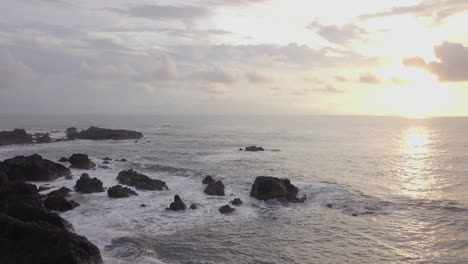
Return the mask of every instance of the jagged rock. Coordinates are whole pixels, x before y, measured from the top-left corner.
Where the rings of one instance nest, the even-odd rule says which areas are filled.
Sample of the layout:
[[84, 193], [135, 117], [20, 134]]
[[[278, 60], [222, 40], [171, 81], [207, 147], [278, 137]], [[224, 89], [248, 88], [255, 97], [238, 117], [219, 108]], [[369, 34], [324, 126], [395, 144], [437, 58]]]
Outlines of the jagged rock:
[[69, 196], [69, 193], [72, 191], [68, 188], [66, 187], [62, 187], [58, 189], [50, 192], [50, 193], [47, 194], [47, 197], [52, 197], [56, 196], [65, 197]]
[[203, 192], [209, 195], [224, 196], [225, 196], [224, 190], [225, 188], [223, 183], [219, 180], [218, 181], [210, 183], [208, 185]]
[[251, 146], [247, 147], [245, 147], [245, 151], [249, 151], [253, 152], [260, 151], [264, 151], [263, 147]]
[[17, 156], [11, 159], [4, 160], [0, 165], [0, 170], [4, 171], [7, 174], [10, 181], [50, 181], [60, 177], [72, 174], [69, 169], [62, 165], [43, 158], [38, 154], [34, 154], [30, 156]]
[[207, 174], [205, 178], [204, 178], [202, 182], [203, 184], [207, 184], [215, 182], [215, 180], [211, 177], [213, 176], [208, 175]]
[[33, 143], [33, 140], [32, 135], [28, 134], [27, 133], [24, 129], [15, 129], [12, 131], [0, 131], [0, 146], [4, 145], [19, 144], [28, 144]]
[[41, 186], [38, 188], [38, 192], [42, 192], [50, 189], [53, 187], [45, 186]]
[[140, 207], [146, 207], [148, 205], [144, 204], [141, 204]]
[[90, 160], [87, 154], [83, 154], [79, 153], [77, 154], [73, 154], [69, 159], [70, 164], [71, 162], [71, 168], [80, 169], [91, 169], [96, 167], [96, 164]]
[[174, 210], [172, 211], [186, 210], [186, 206], [183, 202], [179, 196], [180, 195], [175, 195], [174, 198], [174, 202], [171, 203], [168, 209], [167, 207], [166, 210]]
[[123, 158], [119, 161], [124, 162], [128, 161], [127, 160]]
[[243, 201], [239, 198], [235, 198], [234, 200], [230, 201], [230, 203], [236, 206], [239, 206], [243, 204]]
[[68, 201], [64, 196], [56, 195], [48, 195], [48, 197], [44, 202], [44, 207], [50, 210], [58, 211], [63, 212], [71, 210], [79, 206], [79, 204], [72, 200]]
[[116, 178], [119, 183], [124, 185], [133, 186], [139, 190], [169, 190], [165, 182], [156, 179], [152, 179], [145, 175], [137, 172], [131, 169], [125, 171], [121, 171]]
[[259, 176], [255, 180], [250, 193], [250, 196], [260, 200], [276, 199], [283, 203], [291, 202], [296, 203], [305, 201], [306, 197], [297, 198], [298, 188], [291, 184], [290, 179], [281, 179], [273, 177]]
[[197, 209], [197, 205], [195, 204], [191, 204], [190, 207], [190, 209], [195, 210], [193, 209]]
[[131, 189], [127, 187], [124, 187], [120, 185], [115, 185], [117, 186], [110, 187], [107, 191], [108, 196], [112, 198], [123, 198], [128, 197], [132, 195], [138, 195], [136, 192]]
[[222, 206], [218, 209], [221, 214], [226, 214], [234, 212], [236, 209], [233, 208], [228, 205], [223, 205], [225, 206]]
[[134, 131], [126, 130], [119, 130], [109, 129], [94, 127], [93, 126], [85, 130], [84, 130], [78, 133], [77, 137], [81, 139], [98, 140], [120, 140], [135, 139], [139, 139], [143, 137], [142, 133]]
[[95, 178], [90, 178], [90, 177], [87, 173], [83, 173], [80, 178], [81, 179], [77, 180], [76, 184], [74, 187], [77, 192], [85, 193], [104, 192], [103, 183], [99, 179]]
[[62, 157], [57, 161], [60, 162], [69, 162], [68, 158], [64, 157]]
[[49, 133], [44, 133], [46, 134], [41, 134], [36, 136], [36, 142], [39, 143], [49, 143], [53, 140], [50, 137]]
[[108, 157], [101, 158], [105, 161], [112, 161], [112, 159]]

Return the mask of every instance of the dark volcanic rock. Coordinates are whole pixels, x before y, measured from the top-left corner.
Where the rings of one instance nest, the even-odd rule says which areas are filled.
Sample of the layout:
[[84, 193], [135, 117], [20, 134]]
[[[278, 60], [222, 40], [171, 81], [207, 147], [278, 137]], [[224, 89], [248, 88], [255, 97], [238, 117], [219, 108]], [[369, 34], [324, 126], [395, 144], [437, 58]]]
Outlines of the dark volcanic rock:
[[0, 187], [5, 185], [9, 183], [8, 176], [6, 173], [0, 170]]
[[50, 192], [50, 193], [47, 194], [47, 197], [51, 197], [55, 196], [66, 197], [70, 195], [68, 194], [72, 191], [69, 188], [65, 187], [61, 187], [61, 188]]
[[116, 179], [121, 184], [135, 187], [139, 190], [169, 190], [165, 182], [156, 179], [152, 179], [144, 174], [141, 174], [131, 169], [130, 170], [122, 171], [119, 173]]
[[180, 195], [175, 195], [174, 198], [174, 202], [171, 203], [168, 209], [167, 207], [166, 210], [174, 210], [172, 211], [186, 210], [186, 206], [184, 202], [183, 202], [179, 196]]
[[53, 187], [45, 186], [41, 186], [38, 188], [38, 192], [42, 192], [50, 189]]
[[57, 161], [60, 162], [69, 162], [68, 158], [64, 157], [62, 157]]
[[273, 177], [259, 176], [255, 180], [250, 193], [250, 196], [260, 200], [276, 199], [281, 202], [302, 202], [306, 199], [305, 197], [297, 198], [298, 188], [291, 184], [290, 179], [281, 179]]
[[136, 192], [131, 189], [127, 187], [124, 187], [120, 185], [115, 185], [117, 186], [110, 187], [107, 192], [108, 196], [112, 198], [123, 198], [128, 197], [132, 195], [138, 195]]
[[39, 154], [34, 154], [26, 157], [24, 156], [17, 156], [11, 159], [4, 160], [0, 165], [0, 170], [4, 171], [7, 174], [10, 181], [50, 181], [60, 177], [72, 174], [69, 169], [62, 165], [43, 158]]
[[71, 127], [66, 129], [66, 137], [70, 140], [74, 140], [78, 138], [79, 134], [79, 133], [75, 127]]
[[78, 135], [78, 138], [82, 139], [99, 140], [120, 140], [135, 139], [139, 139], [143, 137], [142, 133], [134, 131], [126, 130], [120, 130], [108, 129], [95, 127], [91, 127], [86, 130], [81, 131]]
[[39, 143], [49, 143], [53, 140], [49, 137], [51, 136], [47, 133], [43, 134], [41, 134], [36, 136], [36, 142]]
[[73, 154], [69, 159], [70, 164], [71, 162], [71, 168], [80, 169], [91, 169], [96, 167], [96, 164], [92, 162], [89, 158], [87, 154], [83, 154], [77, 153], [79, 154]]
[[50, 196], [48, 196], [48, 197], [44, 202], [44, 207], [51, 210], [63, 212], [66, 211], [71, 210], [79, 206], [79, 204], [72, 200], [68, 201], [64, 196], [54, 195]]
[[105, 165], [98, 165], [98, 168], [103, 169], [109, 169], [111, 168]]
[[101, 158], [105, 161], [112, 161], [112, 159], [108, 157]]
[[110, 164], [110, 162], [106, 160], [102, 163], [105, 164]]
[[235, 211], [236, 210], [228, 205], [223, 205], [225, 206], [222, 206], [218, 209], [221, 214], [226, 214], [231, 213]]
[[224, 196], [225, 196], [224, 190], [225, 188], [223, 183], [219, 180], [218, 181], [210, 183], [205, 189], [204, 192], [205, 193], [209, 195]]
[[81, 179], [77, 180], [76, 184], [74, 187], [77, 192], [85, 193], [104, 192], [103, 183], [99, 179], [95, 178], [90, 178], [90, 177], [87, 173], [83, 173], [80, 178]]
[[66, 180], [70, 180], [73, 179], [73, 175], [66, 175], [65, 178]]
[[213, 176], [208, 175], [207, 174], [205, 178], [204, 178], [202, 182], [203, 184], [207, 184], [215, 182], [215, 180], [211, 177]]
[[260, 151], [264, 151], [263, 147], [251, 146], [247, 147], [245, 147], [245, 151], [249, 151], [253, 152]]
[[29, 144], [33, 142], [32, 135], [28, 134], [27, 133], [24, 129], [15, 129], [12, 131], [0, 131], [0, 146], [4, 145], [19, 144]]
[[197, 209], [197, 205], [195, 204], [191, 204], [190, 207], [190, 209], [195, 210], [193, 209]]
[[239, 198], [235, 198], [234, 200], [230, 201], [230, 203], [236, 206], [239, 206], [243, 204], [243, 201]]
[[124, 162], [128, 161], [127, 160], [123, 158], [119, 161]]

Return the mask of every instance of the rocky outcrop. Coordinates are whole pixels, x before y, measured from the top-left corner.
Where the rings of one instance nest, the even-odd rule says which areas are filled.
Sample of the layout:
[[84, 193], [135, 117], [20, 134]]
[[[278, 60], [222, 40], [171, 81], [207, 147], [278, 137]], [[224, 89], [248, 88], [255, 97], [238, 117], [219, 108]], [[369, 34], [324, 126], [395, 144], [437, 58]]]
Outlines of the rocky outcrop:
[[55, 196], [66, 197], [70, 195], [68, 194], [72, 191], [68, 188], [66, 187], [61, 187], [61, 188], [50, 192], [50, 193], [47, 194], [47, 197], [53, 197]]
[[137, 196], [138, 194], [130, 188], [121, 186], [122, 185], [115, 185], [117, 186], [110, 187], [107, 192], [108, 196], [112, 198], [122, 198], [129, 197], [132, 195], [133, 195]]
[[130, 170], [122, 171], [119, 173], [116, 179], [119, 183], [124, 185], [133, 186], [139, 190], [169, 190], [165, 182], [156, 179], [152, 179], [144, 174], [141, 174], [131, 169]]
[[76, 128], [71, 128], [67, 129], [67, 137], [71, 139], [76, 139], [76, 138], [80, 139], [97, 140], [122, 140], [135, 139], [139, 139], [143, 137], [142, 133], [136, 131], [117, 129], [119, 130], [101, 128], [93, 126], [89, 128], [80, 132], [77, 132]]
[[9, 264], [12, 263], [70, 263], [75, 264], [86, 263], [93, 264], [102, 263], [99, 249], [84, 237], [74, 233], [72, 225], [55, 213], [48, 210], [43, 207], [37, 189], [34, 185], [18, 182], [14, 182], [0, 187], [0, 245], [1, 263]]
[[24, 129], [15, 129], [12, 131], [0, 131], [0, 146], [4, 145], [19, 144], [29, 144], [33, 142], [33, 140], [32, 135], [28, 134]]
[[36, 133], [35, 135], [35, 139], [37, 143], [48, 143], [52, 142], [52, 138], [51, 140], [49, 133]]
[[71, 127], [66, 129], [66, 137], [70, 140], [74, 140], [78, 138], [79, 134], [79, 133], [75, 127]]
[[239, 198], [235, 198], [234, 200], [230, 201], [230, 203], [236, 206], [239, 206], [243, 204], [243, 201]]
[[190, 209], [194, 210], [198, 208], [196, 204], [191, 204], [190, 207]]
[[213, 176], [207, 175], [206, 175], [204, 179], [202, 181], [203, 184], [209, 184], [215, 182], [215, 180], [211, 177]]
[[225, 187], [221, 180], [218, 180], [218, 181], [210, 183], [205, 189], [204, 192], [205, 193], [209, 195], [221, 196], [225, 196], [225, 192], [224, 191]]
[[174, 202], [172, 202], [168, 208], [165, 209], [168, 210], [174, 210], [172, 211], [186, 210], [186, 206], [184, 202], [183, 202], [179, 196], [180, 195], [175, 195], [174, 198]]
[[80, 169], [91, 169], [96, 167], [96, 164], [90, 160], [87, 154], [83, 154], [79, 153], [77, 154], [73, 154], [69, 159], [70, 164], [71, 162], [71, 168]]
[[90, 178], [90, 177], [87, 173], [83, 173], [80, 178], [81, 179], [77, 180], [76, 184], [74, 187], [75, 191], [83, 193], [87, 193], [104, 192], [103, 183], [99, 179], [95, 178]]
[[262, 147], [252, 146], [248, 146], [250, 147], [245, 147], [244, 151], [252, 151], [250, 152], [264, 151], [264, 148]]
[[222, 206], [218, 209], [221, 214], [227, 214], [231, 213], [235, 211], [236, 210], [228, 205], [223, 205], [225, 206]]
[[62, 157], [57, 161], [60, 162], [69, 162], [68, 158], [64, 157]]
[[76, 202], [72, 200], [68, 200], [63, 196], [55, 195], [51, 195], [53, 196], [48, 196], [48, 197], [44, 202], [44, 207], [50, 210], [58, 211], [63, 212], [71, 210], [79, 206], [80, 205]]
[[273, 177], [260, 176], [255, 179], [251, 189], [250, 196], [260, 200], [264, 200], [275, 199], [283, 203], [291, 202], [293, 203], [302, 202], [306, 200], [305, 196], [301, 198], [297, 198], [298, 192], [298, 188], [291, 184], [290, 179], [281, 179]]
[[11, 159], [7, 159], [0, 163], [0, 171], [3, 171], [7, 174], [10, 181], [51, 181], [63, 176], [70, 175], [71, 173], [69, 169], [62, 165], [43, 158], [39, 154], [34, 154], [30, 156], [17, 156]]

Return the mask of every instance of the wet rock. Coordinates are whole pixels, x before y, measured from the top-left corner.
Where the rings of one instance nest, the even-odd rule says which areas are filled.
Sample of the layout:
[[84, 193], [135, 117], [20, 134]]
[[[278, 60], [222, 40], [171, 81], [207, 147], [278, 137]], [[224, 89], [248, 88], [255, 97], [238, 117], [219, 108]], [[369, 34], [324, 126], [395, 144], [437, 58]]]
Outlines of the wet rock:
[[110, 169], [110, 167], [103, 165], [98, 165], [98, 168], [103, 169]]
[[52, 197], [56, 196], [65, 197], [69, 196], [69, 195], [71, 191], [69, 188], [65, 187], [62, 187], [58, 189], [50, 192], [50, 193], [47, 194], [47, 197]]
[[15, 129], [12, 131], [0, 131], [0, 146], [4, 145], [19, 144], [29, 144], [33, 143], [33, 140], [32, 135], [28, 134], [27, 133], [24, 129]]
[[77, 136], [77, 137], [81, 139], [98, 140], [120, 140], [135, 139], [139, 139], [143, 137], [142, 133], [134, 131], [128, 130], [118, 130], [101, 128], [92, 126], [86, 130], [81, 131]]
[[110, 162], [106, 160], [106, 161], [103, 162], [103, 164], [110, 164]]
[[66, 129], [66, 137], [70, 140], [74, 140], [78, 138], [79, 134], [79, 133], [76, 128], [77, 127], [71, 127]]
[[257, 152], [258, 151], [264, 151], [263, 147], [251, 146], [247, 147], [245, 147], [245, 151]]
[[250, 193], [250, 196], [260, 200], [264, 200], [275, 199], [283, 203], [291, 202], [294, 203], [301, 202], [305, 201], [306, 197], [297, 198], [298, 188], [291, 184], [290, 179], [281, 179], [273, 177], [259, 176], [255, 180]]
[[219, 180], [218, 181], [210, 183], [205, 189], [204, 192], [205, 193], [209, 195], [221, 196], [225, 196], [224, 188], [225, 190], [225, 188], [223, 183]]
[[141, 204], [140, 207], [146, 207], [148, 205], [144, 204]]
[[230, 203], [236, 206], [239, 206], [243, 204], [243, 201], [239, 198], [235, 198], [234, 200], [230, 201]]
[[231, 213], [235, 211], [236, 210], [228, 205], [223, 205], [225, 206], [222, 206], [218, 209], [221, 214], [227, 214]]
[[0, 170], [0, 187], [5, 185], [9, 183], [8, 176], [6, 173]]
[[195, 210], [193, 209], [197, 209], [197, 205], [195, 204], [191, 204], [190, 207], [190, 209]]
[[36, 142], [39, 143], [49, 143], [53, 140], [50, 137], [49, 133], [44, 133], [46, 134], [41, 134], [36, 136]]
[[128, 161], [127, 160], [123, 158], [119, 161], [124, 162]]
[[51, 189], [51, 187], [47, 186], [41, 186], [38, 188], [38, 192], [41, 192]]
[[138, 194], [130, 188], [121, 186], [122, 185], [115, 185], [117, 186], [110, 187], [107, 192], [108, 196], [112, 198], [122, 198], [129, 197], [132, 195], [133, 195], [137, 196]]
[[112, 161], [112, 159], [108, 157], [101, 158], [105, 161]]
[[125, 171], [121, 171], [116, 178], [119, 183], [124, 185], [133, 186], [139, 190], [169, 190], [165, 182], [156, 179], [152, 179], [144, 174], [141, 174], [131, 169]]
[[104, 192], [103, 183], [99, 179], [95, 178], [90, 178], [90, 177], [87, 173], [83, 173], [80, 178], [81, 179], [77, 180], [76, 184], [74, 187], [77, 192], [85, 193]]
[[202, 182], [203, 184], [207, 184], [215, 182], [215, 180], [211, 177], [213, 176], [208, 175], [207, 174], [205, 178], [204, 178]]
[[57, 161], [60, 162], [69, 162], [68, 158], [64, 157], [62, 157]]
[[71, 168], [80, 169], [91, 169], [96, 167], [96, 164], [90, 160], [87, 154], [76, 153], [78, 154], [73, 154], [69, 159], [70, 164], [71, 162]]
[[65, 178], [67, 180], [72, 180], [73, 179], [73, 175], [66, 175]]
[[332, 203], [328, 203], [325, 205], [329, 208], [332, 208], [333, 206], [333, 204]]
[[63, 176], [70, 175], [71, 173], [69, 169], [62, 165], [43, 158], [38, 154], [34, 154], [30, 156], [17, 156], [11, 159], [4, 160], [0, 165], [0, 170], [4, 171], [8, 176], [9, 181], [51, 181]]
[[243, 148], [239, 148], [239, 151], [243, 151], [244, 149]]
[[79, 204], [72, 200], [68, 201], [64, 196], [56, 195], [51, 195], [53, 196], [48, 196], [48, 197], [44, 202], [44, 207], [50, 210], [58, 211], [63, 212], [71, 210], [79, 206]]
[[186, 210], [186, 206], [183, 202], [179, 196], [180, 195], [175, 195], [174, 198], [174, 202], [171, 203], [168, 209], [167, 207], [166, 210], [174, 210], [172, 211]]

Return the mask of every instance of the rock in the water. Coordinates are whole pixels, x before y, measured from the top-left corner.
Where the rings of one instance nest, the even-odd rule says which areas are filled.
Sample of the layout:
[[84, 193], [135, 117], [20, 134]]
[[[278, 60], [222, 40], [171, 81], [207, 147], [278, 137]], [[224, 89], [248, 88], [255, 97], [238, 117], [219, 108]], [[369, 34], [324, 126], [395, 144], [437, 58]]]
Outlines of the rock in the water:
[[7, 174], [10, 181], [51, 181], [63, 176], [70, 175], [71, 173], [69, 169], [62, 165], [43, 158], [39, 154], [34, 154], [30, 156], [17, 156], [11, 159], [7, 159], [0, 163], [0, 170], [3, 171]]
[[197, 205], [195, 204], [191, 204], [190, 207], [190, 209], [195, 210], [193, 209], [197, 209]]
[[45, 186], [41, 186], [38, 188], [38, 192], [42, 192], [50, 189], [53, 187]]
[[205, 178], [204, 178], [202, 182], [203, 184], [207, 184], [215, 182], [215, 180], [211, 177], [213, 176], [208, 175], [207, 174]]
[[110, 167], [103, 165], [98, 165], [98, 168], [103, 169], [110, 169]]
[[245, 151], [249, 151], [253, 152], [260, 151], [264, 151], [263, 147], [251, 146], [247, 147], [245, 147]]
[[110, 162], [106, 160], [102, 163], [105, 164], [110, 164]]
[[140, 207], [146, 207], [148, 205], [144, 204], [141, 204]]
[[48, 196], [48, 197], [44, 202], [44, 207], [50, 210], [58, 211], [63, 212], [71, 210], [79, 206], [79, 204], [72, 200], [68, 201], [64, 196], [56, 195], [51, 195], [53, 196]]
[[291, 202], [296, 203], [305, 201], [306, 197], [297, 198], [298, 188], [291, 184], [290, 179], [281, 179], [273, 177], [259, 176], [255, 180], [250, 193], [250, 196], [260, 200], [276, 199], [281, 202]]
[[79, 134], [79, 133], [75, 127], [71, 127], [66, 129], [66, 135], [69, 140], [74, 140], [78, 138]]
[[127, 187], [124, 187], [120, 185], [115, 185], [117, 186], [110, 187], [107, 192], [108, 196], [112, 198], [123, 198], [128, 197], [132, 195], [138, 195], [136, 192], [131, 189]]
[[235, 198], [234, 200], [230, 201], [230, 203], [236, 206], [239, 206], [243, 204], [243, 201], [239, 198]]
[[73, 179], [73, 175], [66, 175], [65, 178], [66, 180], [70, 180]]
[[204, 192], [205, 193], [209, 195], [224, 196], [225, 196], [224, 188], [225, 190], [224, 184], [220, 181], [222, 180], [218, 180], [218, 181], [210, 183], [205, 189]]
[[77, 180], [76, 184], [74, 187], [77, 192], [85, 193], [104, 192], [103, 183], [99, 179], [95, 178], [90, 178], [90, 177], [87, 173], [83, 173], [80, 178], [81, 179]]
[[184, 202], [183, 202], [179, 196], [180, 195], [175, 195], [174, 198], [174, 202], [171, 203], [168, 209], [167, 207], [166, 210], [174, 210], [172, 211], [186, 210], [186, 206]]
[[123, 158], [119, 161], [124, 162], [128, 161], [124, 158]]
[[108, 157], [101, 158], [105, 161], [112, 161], [112, 159]]
[[57, 161], [60, 162], [69, 162], [68, 158], [64, 157], [62, 157]]
[[0, 131], [0, 146], [4, 145], [19, 144], [28, 144], [33, 143], [33, 140], [32, 135], [28, 134], [27, 133], [24, 129], [15, 129], [12, 131]]
[[62, 187], [58, 189], [50, 192], [50, 193], [47, 194], [47, 197], [52, 197], [56, 196], [65, 197], [69, 196], [69, 193], [72, 191], [68, 188], [66, 187]]
[[98, 140], [120, 140], [135, 139], [139, 139], [143, 137], [142, 133], [134, 131], [126, 130], [120, 130], [108, 129], [95, 127], [91, 127], [86, 130], [81, 131], [81, 132], [76, 136], [81, 139]]
[[169, 190], [165, 182], [156, 179], [152, 179], [144, 174], [141, 174], [131, 169], [125, 171], [121, 171], [116, 178], [119, 183], [124, 185], [133, 186], [139, 190]]
[[39, 143], [49, 143], [53, 140], [49, 137], [51, 136], [47, 133], [39, 135], [36, 138], [36, 142]]
[[91, 169], [96, 167], [96, 164], [90, 160], [87, 154], [83, 154], [77, 153], [79, 154], [73, 154], [69, 159], [70, 164], [71, 162], [71, 168], [80, 169]]
[[236, 210], [228, 205], [223, 205], [225, 206], [222, 206], [218, 209], [221, 214], [226, 214], [231, 213], [235, 211]]

